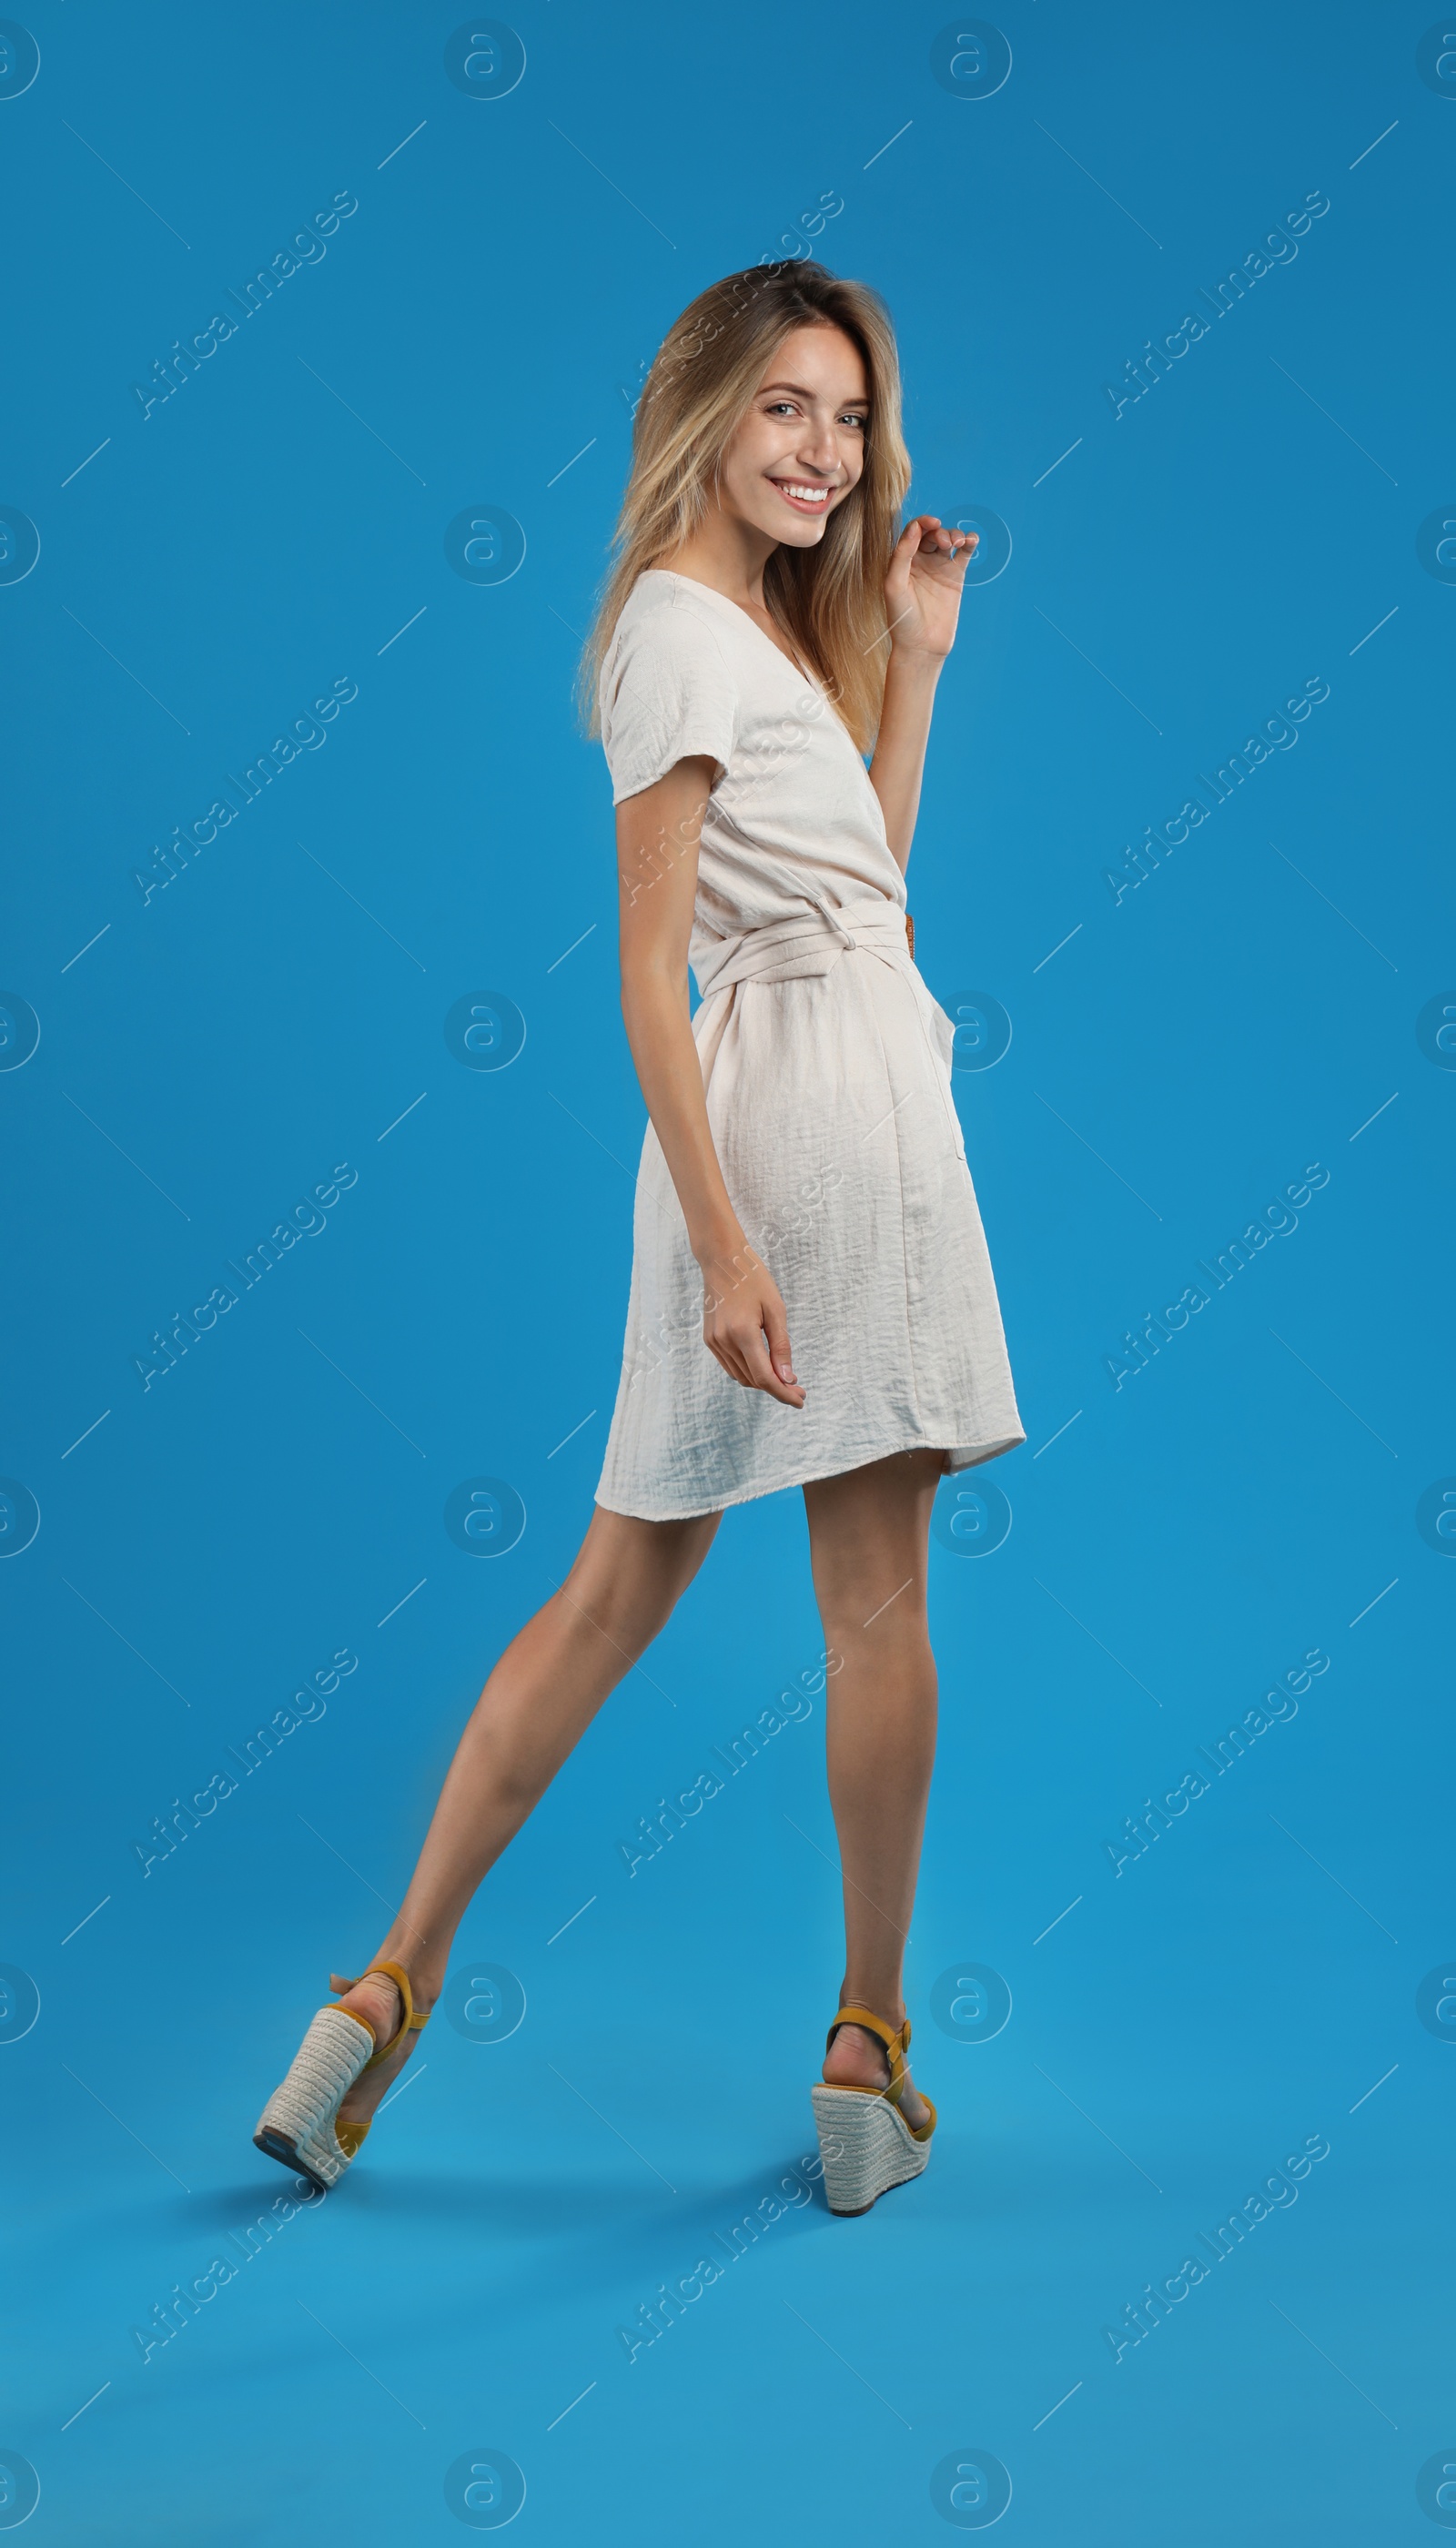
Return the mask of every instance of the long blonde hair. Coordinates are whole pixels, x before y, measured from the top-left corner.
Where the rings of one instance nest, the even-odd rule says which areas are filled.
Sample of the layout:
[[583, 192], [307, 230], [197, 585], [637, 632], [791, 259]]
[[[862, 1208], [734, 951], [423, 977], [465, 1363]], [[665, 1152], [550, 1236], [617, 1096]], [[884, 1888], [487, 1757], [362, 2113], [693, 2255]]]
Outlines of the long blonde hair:
[[589, 732], [599, 731], [596, 691], [600, 668], [622, 608], [640, 574], [675, 553], [705, 516], [714, 476], [780, 341], [805, 324], [837, 326], [856, 344], [865, 367], [870, 405], [863, 473], [853, 492], [830, 513], [822, 540], [811, 548], [776, 547], [763, 574], [765, 601], [791, 644], [824, 685], [862, 752], [871, 748], [880, 715], [887, 656], [883, 582], [912, 469], [902, 436], [898, 356], [888, 312], [869, 286], [836, 277], [817, 262], [751, 268], [714, 283], [691, 303], [668, 333], [651, 367], [634, 419], [632, 467], [618, 521], [610, 568], [581, 666], [581, 701]]

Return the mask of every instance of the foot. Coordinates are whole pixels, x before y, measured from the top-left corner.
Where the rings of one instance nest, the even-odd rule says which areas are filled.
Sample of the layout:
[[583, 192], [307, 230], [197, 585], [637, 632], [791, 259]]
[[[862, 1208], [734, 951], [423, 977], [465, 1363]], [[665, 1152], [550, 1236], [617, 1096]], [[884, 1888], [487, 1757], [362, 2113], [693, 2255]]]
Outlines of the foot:
[[[827, 2085], [845, 2088], [882, 2089], [888, 2085], [890, 2074], [887, 2052], [878, 2040], [857, 2025], [847, 2023], [839, 2028], [825, 2057], [822, 2075]], [[912, 2085], [907, 2064], [904, 2088], [898, 2108], [910, 2130], [920, 2130], [929, 2121], [929, 2107]]]
[[[330, 1988], [342, 1994], [338, 2006], [370, 2027], [378, 2046], [389, 2042], [399, 2028], [403, 2014], [403, 2001], [397, 1985], [386, 1975], [375, 1972], [361, 1978], [352, 1988], [346, 1988], [346, 1976], [330, 1975]], [[354, 2125], [367, 2124], [411, 2054], [418, 2035], [410, 2031], [387, 2060], [361, 2074], [341, 2102], [338, 2121]], [[416, 2007], [430, 2005], [416, 2000]]]

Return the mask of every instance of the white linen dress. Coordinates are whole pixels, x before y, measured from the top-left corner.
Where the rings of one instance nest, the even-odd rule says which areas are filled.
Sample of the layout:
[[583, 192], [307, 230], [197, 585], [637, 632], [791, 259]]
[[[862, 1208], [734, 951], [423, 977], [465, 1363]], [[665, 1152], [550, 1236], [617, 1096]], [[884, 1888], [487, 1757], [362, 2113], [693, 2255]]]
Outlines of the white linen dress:
[[596, 1502], [649, 1520], [695, 1516], [921, 1446], [940, 1449], [945, 1471], [976, 1465], [1023, 1442], [998, 1302], [950, 1081], [954, 1027], [922, 981], [906, 943], [906, 890], [863, 758], [822, 688], [796, 669], [744, 609], [698, 582], [655, 569], [641, 575], [620, 615], [598, 684], [602, 734], [616, 804], [646, 789], [686, 756], [708, 757], [716, 774], [701, 829], [690, 961], [701, 999], [692, 1021], [713, 1137], [733, 1208], [783, 1297], [793, 1367], [808, 1396], [801, 1410], [735, 1383], [702, 1342], [703, 1282], [656, 1132], [648, 1125], [636, 1187], [633, 1266], [622, 1370]]

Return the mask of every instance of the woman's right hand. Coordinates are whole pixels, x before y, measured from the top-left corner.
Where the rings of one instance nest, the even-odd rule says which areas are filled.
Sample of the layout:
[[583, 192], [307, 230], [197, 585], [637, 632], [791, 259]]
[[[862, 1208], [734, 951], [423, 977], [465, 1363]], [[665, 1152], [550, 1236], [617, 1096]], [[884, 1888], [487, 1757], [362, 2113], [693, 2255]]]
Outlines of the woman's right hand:
[[806, 1404], [806, 1391], [794, 1378], [783, 1301], [766, 1266], [745, 1241], [731, 1253], [698, 1258], [704, 1286], [703, 1335], [705, 1344], [731, 1378], [746, 1388], [760, 1390], [796, 1409]]

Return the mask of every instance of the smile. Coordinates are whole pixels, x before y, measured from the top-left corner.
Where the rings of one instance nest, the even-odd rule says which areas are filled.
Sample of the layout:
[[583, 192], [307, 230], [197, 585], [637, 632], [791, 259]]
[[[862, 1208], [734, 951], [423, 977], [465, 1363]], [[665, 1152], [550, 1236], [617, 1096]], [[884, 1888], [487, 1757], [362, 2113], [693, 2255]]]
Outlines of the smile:
[[774, 479], [771, 481], [782, 497], [797, 508], [807, 513], [822, 513], [827, 507], [831, 495], [837, 491], [825, 485], [816, 486], [809, 483]]

